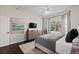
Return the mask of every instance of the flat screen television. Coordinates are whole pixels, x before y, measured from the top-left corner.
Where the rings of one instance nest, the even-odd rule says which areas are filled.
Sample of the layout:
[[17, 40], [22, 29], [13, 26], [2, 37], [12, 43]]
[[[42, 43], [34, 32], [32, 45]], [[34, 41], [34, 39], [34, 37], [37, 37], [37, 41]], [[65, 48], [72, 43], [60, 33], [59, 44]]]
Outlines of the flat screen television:
[[29, 28], [37, 28], [37, 24], [35, 23], [29, 23]]

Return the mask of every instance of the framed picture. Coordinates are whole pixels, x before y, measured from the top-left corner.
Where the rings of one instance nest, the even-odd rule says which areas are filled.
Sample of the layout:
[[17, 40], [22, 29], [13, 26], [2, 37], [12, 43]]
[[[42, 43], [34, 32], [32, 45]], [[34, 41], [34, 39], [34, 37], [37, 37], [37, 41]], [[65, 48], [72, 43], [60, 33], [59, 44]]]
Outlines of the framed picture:
[[11, 26], [11, 33], [24, 33], [24, 24], [18, 23], [12, 23]]

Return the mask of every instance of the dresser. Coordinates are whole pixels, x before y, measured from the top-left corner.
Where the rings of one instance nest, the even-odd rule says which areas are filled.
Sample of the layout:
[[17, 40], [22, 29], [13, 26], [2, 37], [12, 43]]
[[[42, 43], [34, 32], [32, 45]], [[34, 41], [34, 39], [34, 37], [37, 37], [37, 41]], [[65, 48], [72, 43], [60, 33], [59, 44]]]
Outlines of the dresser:
[[32, 40], [35, 39], [40, 35], [41, 35], [41, 32], [37, 30], [29, 30], [29, 28], [26, 32], [26, 41]]

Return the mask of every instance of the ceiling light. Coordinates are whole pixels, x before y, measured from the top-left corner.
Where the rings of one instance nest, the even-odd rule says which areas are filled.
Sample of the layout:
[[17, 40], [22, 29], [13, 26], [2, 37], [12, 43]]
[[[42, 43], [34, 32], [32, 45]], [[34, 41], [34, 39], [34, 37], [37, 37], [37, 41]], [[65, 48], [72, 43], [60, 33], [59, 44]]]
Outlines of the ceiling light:
[[50, 13], [50, 7], [49, 9], [48, 5], [44, 8], [45, 10], [44, 14], [47, 15]]
[[45, 11], [46, 16], [48, 13], [49, 15], [49, 11]]

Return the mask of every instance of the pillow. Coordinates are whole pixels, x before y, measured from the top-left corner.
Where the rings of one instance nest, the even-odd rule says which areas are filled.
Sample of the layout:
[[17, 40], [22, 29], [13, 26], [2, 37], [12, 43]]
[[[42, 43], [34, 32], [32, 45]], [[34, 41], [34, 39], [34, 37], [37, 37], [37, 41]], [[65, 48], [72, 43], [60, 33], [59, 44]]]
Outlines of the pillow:
[[79, 33], [78, 36], [71, 42], [75, 43], [79, 43]]
[[65, 37], [66, 42], [72, 42], [72, 40], [78, 36], [78, 32], [77, 29], [72, 29], [72, 30], [68, 32], [66, 38]]

